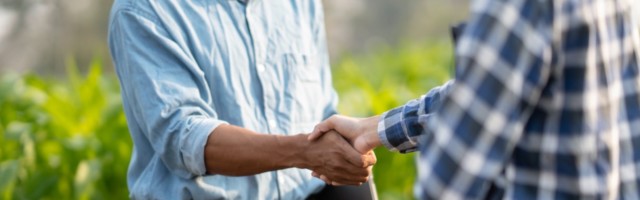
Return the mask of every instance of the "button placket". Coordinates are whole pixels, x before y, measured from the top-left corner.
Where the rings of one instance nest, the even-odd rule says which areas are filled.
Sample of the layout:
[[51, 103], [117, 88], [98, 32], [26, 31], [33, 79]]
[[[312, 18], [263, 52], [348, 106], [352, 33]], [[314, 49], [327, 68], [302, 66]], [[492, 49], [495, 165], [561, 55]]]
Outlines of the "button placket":
[[264, 37], [265, 33], [262, 27], [255, 8], [253, 2], [249, 2], [246, 13], [248, 25], [250, 29], [250, 34], [253, 39], [253, 43], [255, 62], [255, 67], [261, 86], [263, 93], [264, 111], [267, 122], [269, 133], [277, 132], [277, 122], [274, 111], [276, 102], [273, 88], [271, 88], [269, 72], [265, 61], [266, 57], [264, 49], [265, 46], [264, 41]]
[[[253, 0], [247, 2], [247, 6], [245, 13], [247, 24], [252, 41], [256, 73], [263, 93], [263, 111], [267, 126], [268, 133], [277, 133], [277, 122], [275, 116], [274, 110], [276, 102], [274, 98], [275, 96], [270, 83], [271, 79], [266, 61], [266, 57], [264, 47], [263, 38], [265, 38], [265, 31], [261, 26], [260, 19], [256, 7], [256, 3], [261, 3]], [[278, 199], [281, 199], [283, 193], [280, 187], [281, 183], [279, 170], [272, 171], [275, 181], [278, 193]]]

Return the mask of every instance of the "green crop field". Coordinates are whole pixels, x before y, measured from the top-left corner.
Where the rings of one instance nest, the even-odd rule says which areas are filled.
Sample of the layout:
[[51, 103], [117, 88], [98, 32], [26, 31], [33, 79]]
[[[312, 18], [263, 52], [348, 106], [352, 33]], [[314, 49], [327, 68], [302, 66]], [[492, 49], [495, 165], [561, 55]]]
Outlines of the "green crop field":
[[[89, 68], [86, 74], [78, 73], [78, 66], [68, 64], [66, 77], [45, 77], [29, 74], [22, 75], [0, 74], [0, 199], [126, 199], [128, 195], [126, 184], [126, 173], [132, 147], [120, 98], [118, 82], [113, 74], [104, 74], [100, 61], [96, 60]], [[341, 114], [363, 117], [381, 113], [426, 93], [429, 89], [448, 80], [452, 64], [451, 48], [448, 44], [430, 43], [426, 45], [407, 45], [399, 48], [375, 50], [366, 56], [346, 56], [333, 64], [334, 84], [340, 95], [339, 110]], [[414, 154], [403, 155], [380, 148], [376, 150], [379, 163], [374, 167], [375, 179], [381, 199], [411, 199], [415, 177]]]

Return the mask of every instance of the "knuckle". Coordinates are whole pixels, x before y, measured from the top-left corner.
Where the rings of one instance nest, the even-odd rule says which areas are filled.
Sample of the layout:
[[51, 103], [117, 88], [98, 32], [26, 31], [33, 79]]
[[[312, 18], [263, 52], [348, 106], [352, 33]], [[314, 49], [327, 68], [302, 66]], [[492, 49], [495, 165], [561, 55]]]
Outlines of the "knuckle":
[[339, 119], [341, 117], [339, 115], [335, 114], [333, 115], [330, 117], [329, 116], [329, 121], [333, 121], [332, 122]]

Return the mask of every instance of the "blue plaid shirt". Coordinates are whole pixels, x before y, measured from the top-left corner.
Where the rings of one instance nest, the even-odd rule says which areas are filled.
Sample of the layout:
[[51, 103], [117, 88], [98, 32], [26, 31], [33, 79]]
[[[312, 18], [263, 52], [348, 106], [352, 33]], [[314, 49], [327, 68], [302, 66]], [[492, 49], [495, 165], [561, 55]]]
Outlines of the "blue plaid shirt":
[[419, 177], [416, 186], [416, 196], [425, 199], [613, 199], [640, 199], [640, 80], [637, 57], [639, 52], [638, 29], [631, 12], [637, 12], [631, 0], [479, 0], [472, 3], [472, 15], [460, 37], [456, 48], [457, 66], [461, 72], [456, 80], [434, 89], [424, 96], [383, 114], [378, 129], [383, 144], [389, 149], [404, 152], [420, 150], [418, 162]]

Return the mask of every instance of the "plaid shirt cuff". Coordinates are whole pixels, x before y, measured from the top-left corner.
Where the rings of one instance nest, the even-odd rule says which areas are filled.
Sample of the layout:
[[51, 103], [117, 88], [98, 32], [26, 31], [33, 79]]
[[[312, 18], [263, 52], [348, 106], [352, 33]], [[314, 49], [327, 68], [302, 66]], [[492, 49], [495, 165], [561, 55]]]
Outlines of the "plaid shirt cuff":
[[391, 151], [397, 151], [404, 153], [412, 152], [417, 150], [417, 135], [413, 133], [421, 133], [423, 128], [418, 122], [419, 115], [417, 113], [420, 106], [418, 101], [412, 101], [405, 105], [391, 110], [383, 114], [378, 124], [378, 133], [382, 143], [386, 147]]
[[425, 134], [425, 131], [423, 127], [432, 112], [438, 108], [446, 95], [452, 88], [454, 81], [452, 80], [441, 86], [433, 89], [427, 94], [416, 100], [413, 100], [404, 105], [386, 112], [381, 115], [381, 119], [378, 124], [378, 134], [382, 144], [391, 151], [398, 151], [402, 153], [412, 152], [417, 150], [418, 141], [420, 136]]

